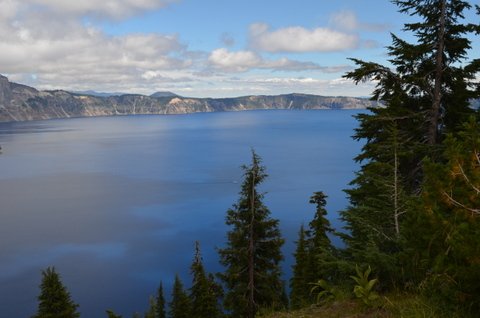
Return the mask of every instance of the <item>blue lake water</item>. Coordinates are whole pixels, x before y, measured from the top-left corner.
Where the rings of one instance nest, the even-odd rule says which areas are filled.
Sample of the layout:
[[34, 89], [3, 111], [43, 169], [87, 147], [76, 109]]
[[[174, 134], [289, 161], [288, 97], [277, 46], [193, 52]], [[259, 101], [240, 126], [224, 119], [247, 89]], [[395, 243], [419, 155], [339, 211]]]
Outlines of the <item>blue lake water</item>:
[[0, 144], [3, 149], [0, 159], [0, 310], [2, 317], [29, 317], [35, 313], [42, 269], [55, 265], [84, 318], [106, 317], [105, 310], [112, 309], [125, 317], [147, 310], [149, 294], [154, 294], [161, 279], [168, 298], [175, 273], [179, 273], [186, 286], [190, 286], [189, 267], [193, 257], [194, 241], [199, 239], [206, 268], [213, 272], [221, 270], [215, 248], [224, 245], [227, 228], [224, 222], [225, 213], [237, 199], [242, 179], [241, 165], [250, 163], [252, 147], [262, 158], [269, 176], [261, 189], [266, 192], [265, 203], [270, 209], [274, 218], [280, 219], [282, 233], [286, 239], [284, 268], [285, 278], [289, 278], [295, 239], [301, 223], [309, 223], [315, 207], [307, 203], [312, 192], [322, 190], [328, 195], [329, 216], [334, 226], [340, 227], [336, 214], [348, 204], [342, 189], [346, 189], [358, 167], [351, 159], [360, 152], [361, 145], [350, 138], [357, 124], [353, 116], [359, 111], [341, 110], [316, 110], [312, 111], [258, 111], [161, 116], [137, 116], [70, 119], [17, 123], [0, 123]]

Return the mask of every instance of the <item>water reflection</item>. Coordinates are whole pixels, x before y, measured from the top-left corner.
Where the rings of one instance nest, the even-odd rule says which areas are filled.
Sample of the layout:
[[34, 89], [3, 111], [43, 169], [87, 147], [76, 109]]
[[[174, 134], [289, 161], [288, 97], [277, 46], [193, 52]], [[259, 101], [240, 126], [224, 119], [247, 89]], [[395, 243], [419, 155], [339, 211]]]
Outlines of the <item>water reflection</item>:
[[324, 190], [329, 196], [329, 210], [334, 220], [334, 212], [346, 206], [342, 190], [353, 177], [354, 165], [352, 160], [360, 146], [350, 139], [355, 123], [352, 111], [260, 111], [255, 112], [199, 114], [183, 116], [147, 116], [58, 120], [29, 123], [0, 124], [0, 144], [5, 148], [0, 158], [0, 200], [1, 204], [0, 243], [0, 312], [7, 317], [28, 317], [34, 313], [41, 269], [55, 264], [78, 304], [83, 317], [104, 317], [105, 309], [112, 308], [126, 316], [146, 308], [149, 294], [154, 293], [160, 280], [164, 281], [167, 295], [175, 273], [180, 273], [185, 282], [189, 283], [188, 270], [192, 257], [194, 240], [200, 240], [207, 269], [213, 271], [220, 270], [215, 249], [225, 241], [224, 212], [236, 201], [242, 176], [239, 166], [249, 162], [251, 146], [263, 157], [270, 176], [263, 189], [268, 192], [264, 200], [276, 218], [280, 218], [283, 235], [287, 238], [285, 272], [289, 272], [294, 241], [300, 224], [311, 219], [314, 208], [307, 203], [312, 191]]

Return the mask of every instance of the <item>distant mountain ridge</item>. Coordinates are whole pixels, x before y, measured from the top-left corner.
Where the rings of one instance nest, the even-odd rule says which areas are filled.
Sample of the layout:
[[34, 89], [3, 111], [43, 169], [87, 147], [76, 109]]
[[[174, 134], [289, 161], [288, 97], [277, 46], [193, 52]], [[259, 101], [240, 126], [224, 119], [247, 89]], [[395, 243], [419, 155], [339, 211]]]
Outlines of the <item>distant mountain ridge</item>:
[[160, 92], [156, 92], [150, 95], [150, 97], [158, 98], [159, 97], [182, 97], [174, 93], [167, 91], [158, 91]]
[[368, 107], [378, 107], [378, 103], [364, 98], [342, 97], [328, 97], [304, 94], [289, 94], [273, 96], [247, 96], [232, 98], [192, 98], [182, 97], [170, 92], [158, 92], [149, 96], [133, 94], [98, 96], [84, 93], [73, 93], [62, 90], [41, 91], [25, 85], [10, 82], [7, 77], [0, 75], [0, 121], [4, 122], [76, 117], [146, 114], [182, 114], [200, 112], [233, 111], [265, 109], [364, 109]]
[[120, 96], [125, 94], [126, 93], [115, 92], [111, 93], [103, 92], [99, 92], [92, 90], [88, 90], [86, 91], [71, 91], [71, 93], [78, 95], [86, 95], [100, 97], [101, 97]]

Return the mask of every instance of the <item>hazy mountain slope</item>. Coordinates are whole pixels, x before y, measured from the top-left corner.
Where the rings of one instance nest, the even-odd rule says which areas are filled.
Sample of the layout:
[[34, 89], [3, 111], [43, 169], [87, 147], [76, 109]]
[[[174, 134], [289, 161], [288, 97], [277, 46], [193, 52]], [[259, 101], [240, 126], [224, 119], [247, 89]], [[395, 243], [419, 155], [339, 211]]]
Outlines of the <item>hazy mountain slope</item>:
[[189, 98], [178, 96], [168, 96], [160, 97], [129, 94], [118, 96], [93, 96], [59, 90], [51, 91], [39, 91], [34, 88], [11, 82], [5, 77], [0, 75], [0, 121], [18, 121], [74, 117], [97, 116], [141, 114], [181, 114], [199, 112], [232, 111], [263, 109], [361, 109], [377, 105], [378, 104], [367, 99], [347, 97], [326, 97], [314, 95], [298, 94], [292, 94], [273, 96], [248, 96], [233, 98]]

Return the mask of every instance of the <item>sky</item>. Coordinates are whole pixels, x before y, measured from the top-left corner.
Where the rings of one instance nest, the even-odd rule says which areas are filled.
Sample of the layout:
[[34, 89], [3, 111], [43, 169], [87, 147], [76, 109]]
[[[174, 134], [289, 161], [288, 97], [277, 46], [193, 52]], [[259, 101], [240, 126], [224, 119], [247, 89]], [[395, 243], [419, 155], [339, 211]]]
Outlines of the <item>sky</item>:
[[[98, 92], [113, 92], [151, 94], [157, 91], [170, 91], [183, 96], [200, 97], [230, 97], [248, 95], [271, 95], [291, 93], [305, 93], [332, 96], [369, 96], [373, 88], [372, 82], [357, 85], [341, 77], [355, 66], [348, 58], [355, 58], [387, 64], [386, 48], [391, 42], [390, 32], [408, 40], [412, 37], [402, 31], [403, 23], [414, 21], [407, 15], [398, 13], [396, 6], [387, 0], [235, 0], [26, 0], [0, 0], [0, 72], [11, 80], [41, 89], [63, 89], [73, 91], [94, 90]], [[480, 48], [478, 37], [474, 41], [474, 48]], [[466, 18], [479, 20], [472, 12]]]

